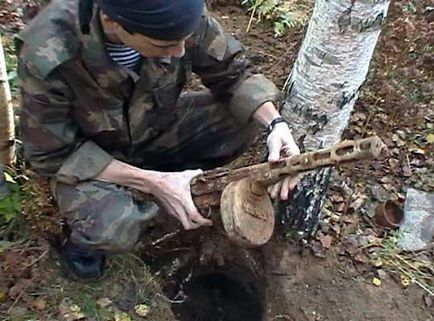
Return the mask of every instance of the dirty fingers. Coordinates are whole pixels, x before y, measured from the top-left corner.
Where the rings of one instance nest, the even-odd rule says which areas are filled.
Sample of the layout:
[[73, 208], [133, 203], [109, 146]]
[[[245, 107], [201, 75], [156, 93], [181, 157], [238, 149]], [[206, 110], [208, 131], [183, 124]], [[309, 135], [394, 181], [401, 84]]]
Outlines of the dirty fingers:
[[194, 204], [191, 194], [190, 185], [192, 179], [198, 175], [202, 174], [202, 170], [187, 170], [187, 171], [171, 173], [165, 173], [160, 180], [158, 186], [154, 192], [154, 196], [159, 200], [161, 204], [167, 211], [171, 215], [178, 219], [186, 230], [196, 229], [202, 226], [212, 226], [212, 221], [203, 217], [199, 212]]

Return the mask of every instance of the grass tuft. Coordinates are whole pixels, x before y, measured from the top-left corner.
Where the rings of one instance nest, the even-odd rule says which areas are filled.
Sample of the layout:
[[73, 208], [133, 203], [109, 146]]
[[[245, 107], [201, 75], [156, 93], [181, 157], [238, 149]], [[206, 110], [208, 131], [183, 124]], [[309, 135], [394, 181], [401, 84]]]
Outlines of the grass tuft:
[[416, 253], [407, 253], [402, 251], [397, 244], [399, 237], [399, 231], [389, 233], [382, 241], [381, 244], [380, 258], [384, 264], [385, 269], [392, 273], [398, 274], [400, 277], [401, 284], [405, 287], [411, 284], [415, 284], [421, 288], [431, 296], [434, 296], [434, 263], [430, 257], [429, 251], [424, 251]]

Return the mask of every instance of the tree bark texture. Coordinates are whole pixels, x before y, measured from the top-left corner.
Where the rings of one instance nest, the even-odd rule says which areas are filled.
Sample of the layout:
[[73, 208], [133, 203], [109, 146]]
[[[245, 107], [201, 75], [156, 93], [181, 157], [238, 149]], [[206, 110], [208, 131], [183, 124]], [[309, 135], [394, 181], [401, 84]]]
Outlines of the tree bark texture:
[[8, 189], [5, 178], [4, 174], [4, 170], [2, 165], [0, 163], [0, 202], [4, 196], [5, 197], [8, 193]]
[[14, 117], [12, 103], [12, 99], [8, 79], [5, 56], [2, 43], [2, 39], [0, 35], [0, 163], [7, 165], [11, 165], [15, 159], [15, 140], [14, 133], [15, 129], [14, 124]]
[[[282, 110], [282, 115], [287, 119], [302, 150], [314, 149], [326, 147], [339, 141], [347, 125], [356, 100], [367, 75], [369, 66], [382, 26], [385, 22], [390, 0], [317, 0], [303, 43], [292, 71], [285, 85], [286, 98]], [[332, 169], [328, 168], [307, 174], [290, 201], [279, 204], [278, 214], [281, 222], [298, 230], [302, 234], [311, 233], [316, 229]]]

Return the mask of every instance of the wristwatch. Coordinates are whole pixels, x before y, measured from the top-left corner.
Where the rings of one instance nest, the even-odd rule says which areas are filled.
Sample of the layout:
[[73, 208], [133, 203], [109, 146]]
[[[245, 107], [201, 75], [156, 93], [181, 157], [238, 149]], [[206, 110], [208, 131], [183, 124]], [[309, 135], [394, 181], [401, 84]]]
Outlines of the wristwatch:
[[267, 133], [270, 134], [273, 130], [275, 126], [279, 123], [287, 123], [286, 120], [279, 116], [279, 117], [274, 118], [270, 123], [267, 128]]

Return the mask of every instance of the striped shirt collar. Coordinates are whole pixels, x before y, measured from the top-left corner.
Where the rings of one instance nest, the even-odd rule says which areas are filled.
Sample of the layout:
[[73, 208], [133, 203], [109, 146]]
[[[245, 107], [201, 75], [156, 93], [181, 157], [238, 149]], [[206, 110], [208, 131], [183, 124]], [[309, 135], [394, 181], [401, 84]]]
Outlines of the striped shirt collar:
[[128, 68], [132, 70], [136, 70], [141, 62], [142, 57], [139, 52], [123, 44], [118, 44], [106, 42], [106, 48], [109, 55], [111, 59], [121, 66]]
[[[122, 66], [130, 69], [135, 70], [139, 66], [143, 56], [138, 52], [132, 48], [125, 45], [116, 43], [106, 42], [106, 48], [110, 57], [117, 63]], [[164, 56], [156, 59], [162, 64], [169, 65], [172, 63], [172, 57], [168, 56]]]

